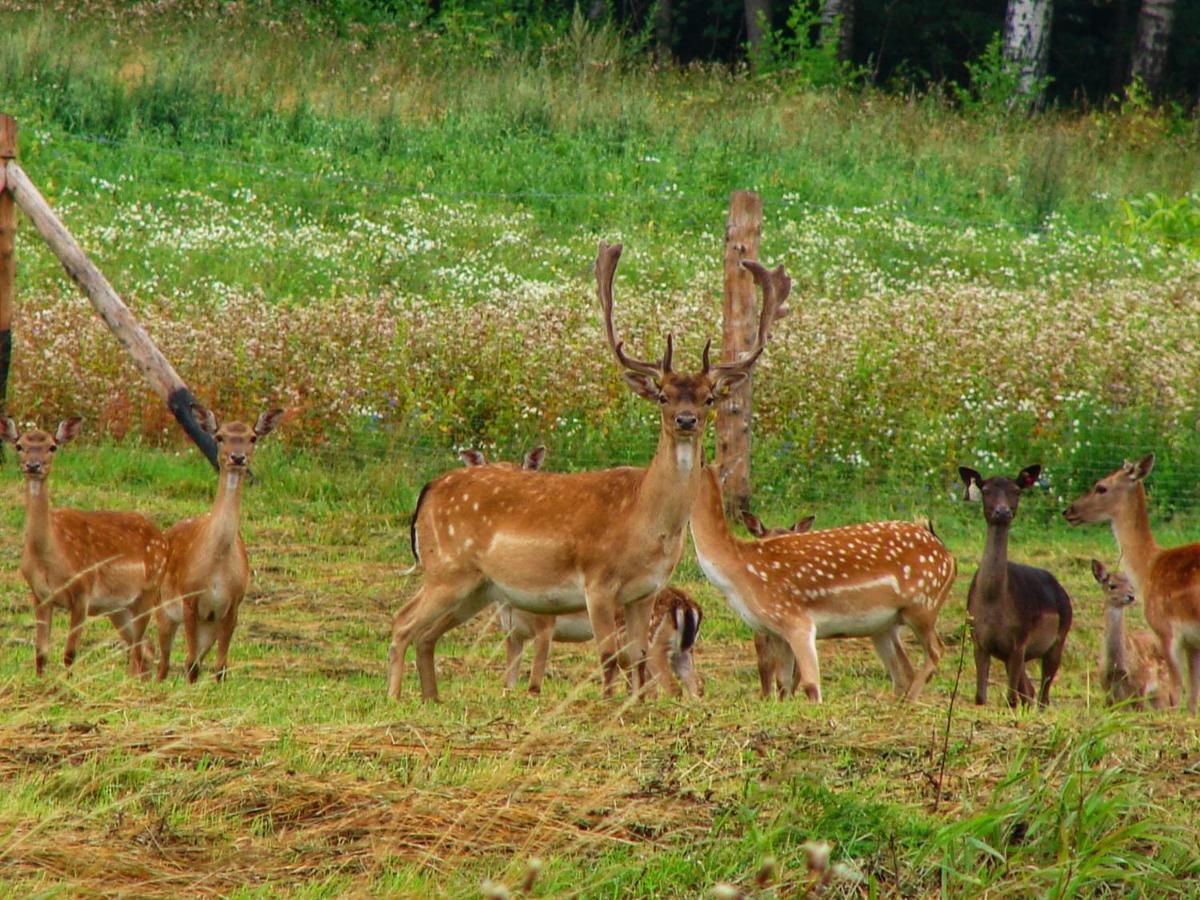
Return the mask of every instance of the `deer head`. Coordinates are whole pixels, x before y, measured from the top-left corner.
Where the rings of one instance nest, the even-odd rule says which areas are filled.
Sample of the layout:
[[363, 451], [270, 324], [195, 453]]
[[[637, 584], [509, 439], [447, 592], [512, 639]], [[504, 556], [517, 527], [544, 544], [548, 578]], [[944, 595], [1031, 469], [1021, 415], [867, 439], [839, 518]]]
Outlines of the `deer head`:
[[72, 417], [63, 420], [59, 425], [54, 435], [36, 429], [20, 433], [13, 419], [6, 416], [3, 420], [3, 432], [0, 436], [3, 440], [14, 445], [20, 467], [27, 479], [40, 481], [46, 479], [49, 475], [54, 454], [60, 446], [74, 439], [81, 429], [82, 418]]
[[1135, 463], [1126, 460], [1121, 467], [1100, 480], [1086, 493], [1073, 502], [1064, 512], [1064, 516], [1071, 525], [1111, 521], [1128, 497], [1136, 491], [1154, 467], [1155, 455], [1151, 452]]
[[965, 487], [964, 500], [982, 500], [985, 520], [988, 525], [1007, 526], [1014, 520], [1019, 503], [1021, 492], [1031, 487], [1036, 483], [1040, 473], [1040, 465], [1033, 465], [1025, 468], [1013, 479], [1002, 476], [985, 479], [976, 471], [967, 467], [960, 467], [959, 472]]
[[815, 516], [811, 515], [800, 520], [788, 527], [767, 528], [758, 517], [747, 511], [743, 511], [742, 518], [747, 530], [755, 537], [760, 539], [780, 536], [788, 534], [800, 534], [810, 532], [815, 521]]
[[748, 354], [739, 361], [714, 366], [710, 362], [711, 340], [705, 344], [700, 371], [690, 375], [673, 369], [673, 336], [668, 333], [664, 355], [658, 362], [645, 361], [627, 356], [613, 324], [613, 282], [622, 247], [601, 242], [595, 268], [598, 295], [602, 308], [608, 343], [622, 369], [625, 382], [638, 395], [661, 406], [661, 432], [677, 442], [695, 442], [703, 432], [709, 413], [716, 402], [749, 376], [763, 350], [772, 325], [787, 313], [784, 305], [792, 283], [781, 266], [771, 271], [756, 262], [746, 260], [742, 263], [763, 291], [763, 304], [756, 341]]
[[1095, 579], [1105, 591], [1105, 601], [1107, 607], [1121, 609], [1130, 605], [1135, 602], [1136, 596], [1134, 588], [1130, 579], [1125, 573], [1118, 571], [1109, 572], [1100, 561], [1093, 559], [1091, 563], [1092, 572]]
[[275, 409], [260, 415], [253, 427], [237, 421], [220, 423], [213, 412], [199, 404], [193, 404], [193, 412], [204, 431], [213, 436], [218, 446], [218, 464], [222, 472], [234, 472], [246, 470], [250, 464], [257, 440], [269, 434], [282, 420], [285, 412], [281, 409]]
[[[520, 468], [529, 471], [539, 471], [546, 454], [546, 448], [539, 445], [526, 453]], [[488, 464], [485, 456], [482, 451], [471, 449], [462, 449], [458, 454], [463, 463], [469, 467], [483, 466]], [[517, 468], [514, 464], [501, 462], [495, 464], [512, 468]]]

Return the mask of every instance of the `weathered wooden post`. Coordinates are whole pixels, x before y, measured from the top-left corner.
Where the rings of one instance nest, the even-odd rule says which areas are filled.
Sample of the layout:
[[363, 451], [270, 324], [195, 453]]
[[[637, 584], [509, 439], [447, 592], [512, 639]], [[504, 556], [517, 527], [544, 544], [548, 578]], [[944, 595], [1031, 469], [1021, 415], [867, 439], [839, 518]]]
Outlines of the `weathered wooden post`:
[[[763, 211], [762, 199], [752, 191], [735, 191], [731, 196], [725, 235], [722, 363], [734, 362], [744, 357], [756, 340], [758, 322], [757, 295], [753, 276], [740, 266], [743, 260], [758, 260]], [[723, 490], [727, 513], [736, 519], [744, 509], [749, 511], [752, 391], [751, 378], [731, 391], [729, 397], [718, 405], [716, 459], [723, 481]]]
[[11, 325], [15, 286], [15, 242], [16, 214], [14, 202], [6, 184], [6, 173], [8, 161], [16, 158], [17, 126], [14, 117], [0, 113], [0, 415], [7, 415], [7, 387], [11, 357]]
[[[160, 395], [183, 429], [213, 465], [217, 469], [217, 449], [214, 439], [200, 427], [191, 409], [195, 399], [189, 389], [134, 317], [104, 276], [84, 252], [14, 158], [0, 160], [4, 170], [4, 193], [25, 213], [72, 278], [81, 288], [112, 333], [131, 356], [156, 393]], [[15, 124], [10, 117], [4, 117], [12, 124], [4, 126], [15, 136]]]

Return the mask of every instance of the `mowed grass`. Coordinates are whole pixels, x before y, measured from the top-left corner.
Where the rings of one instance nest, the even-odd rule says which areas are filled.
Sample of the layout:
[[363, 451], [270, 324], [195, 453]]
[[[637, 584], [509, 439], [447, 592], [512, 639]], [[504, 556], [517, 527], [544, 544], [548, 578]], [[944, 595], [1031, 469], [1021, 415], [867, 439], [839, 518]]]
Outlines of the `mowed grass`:
[[[264, 443], [243, 507], [254, 572], [224, 684], [183, 682], [181, 638], [165, 684], [130, 681], [109, 623], [89, 620], [74, 671], [66, 678], [59, 664], [66, 619], [57, 617], [50, 675], [34, 677], [31, 604], [18, 572], [22, 521], [20, 480], [9, 455], [4, 472], [4, 539], [0, 561], [0, 696], [6, 712], [0, 723], [0, 882], [8, 894], [113, 892], [318, 896], [352, 893], [473, 896], [486, 878], [516, 886], [534, 855], [546, 862], [533, 896], [698, 896], [722, 881], [749, 889], [767, 857], [780, 861], [785, 893], [806, 884], [803, 842], [824, 839], [865, 878], [838, 886], [847, 894], [970, 895], [986, 890], [1060, 896], [1133, 890], [1152, 895], [1183, 891], [1200, 870], [1196, 825], [1200, 732], [1183, 714], [1105, 710], [1094, 666], [1101, 630], [1100, 597], [1086, 566], [1093, 555], [1112, 563], [1117, 553], [1106, 529], [1068, 530], [1045, 494], [1026, 497], [1013, 530], [1013, 557], [1052, 568], [1075, 597], [1077, 619], [1049, 711], [1012, 712], [1002, 707], [1003, 679], [995, 672], [988, 708], [973, 707], [973, 665], [962, 644], [966, 587], [984, 537], [978, 508], [930, 494], [926, 508], [960, 561], [959, 583], [940, 620], [947, 656], [919, 704], [899, 706], [867, 641], [822, 642], [824, 704], [759, 701], [749, 634], [686, 556], [676, 578], [706, 609], [699, 657], [706, 692], [701, 700], [602, 698], [591, 648], [555, 647], [545, 694], [536, 699], [501, 689], [502, 640], [484, 616], [445, 638], [438, 649], [443, 703], [421, 704], [412, 667], [401, 703], [385, 699], [384, 667], [391, 614], [416, 585], [398, 574], [408, 563], [406, 514], [419, 483], [398, 467], [329, 454], [293, 454]], [[82, 445], [59, 454], [51, 483], [56, 504], [144, 510], [163, 526], [208, 506], [215, 480], [195, 452], [175, 455], [142, 448]], [[895, 514], [886, 502], [858, 499], [851, 505], [820, 501], [806, 506], [822, 526]], [[1159, 540], [1171, 545], [1196, 532], [1193, 519], [1159, 523]], [[767, 508], [763, 518], [792, 521], [792, 510]]]

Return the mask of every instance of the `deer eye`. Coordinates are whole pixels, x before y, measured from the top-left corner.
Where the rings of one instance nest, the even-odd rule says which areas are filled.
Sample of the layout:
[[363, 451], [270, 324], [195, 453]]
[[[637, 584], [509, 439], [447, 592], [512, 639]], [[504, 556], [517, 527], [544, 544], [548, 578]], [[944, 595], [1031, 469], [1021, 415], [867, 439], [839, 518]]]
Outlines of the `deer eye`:
[[16, 443], [15, 446], [15, 450], [19, 452], [20, 452], [24, 449], [20, 443]]
[[57, 445], [52, 445], [48, 448], [51, 453], [54, 453], [58, 450]]
[[257, 437], [257, 435], [252, 435], [249, 440], [250, 440], [251, 445], [252, 444], [256, 443]]
[[668, 396], [664, 393], [660, 393], [658, 396], [658, 402], [664, 405], [668, 403]]
[[715, 396], [709, 394], [705, 401], [705, 406], [712, 406], [715, 401]]
[[1095, 489], [1096, 494], [1103, 494], [1107, 492], [1107, 487], [1101, 484], [1098, 484]]
[[223, 443], [225, 438], [221, 435], [216, 435], [215, 439], [217, 443]]

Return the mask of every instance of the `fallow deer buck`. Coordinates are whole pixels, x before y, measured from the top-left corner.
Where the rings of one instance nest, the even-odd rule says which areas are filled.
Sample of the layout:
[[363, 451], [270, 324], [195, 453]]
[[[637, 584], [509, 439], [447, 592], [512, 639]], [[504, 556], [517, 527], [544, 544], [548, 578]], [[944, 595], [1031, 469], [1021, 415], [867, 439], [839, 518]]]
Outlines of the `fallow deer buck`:
[[[790, 282], [782, 267], [770, 271], [756, 262], [744, 262], [762, 291], [763, 305], [756, 341], [749, 353], [737, 362], [711, 366], [706, 343], [700, 372], [689, 374], [674, 371], [672, 336], [659, 363], [627, 357], [613, 325], [613, 281], [622, 247], [600, 244], [595, 272], [608, 343], [631, 390], [661, 407], [658, 448], [648, 468], [629, 467], [570, 474], [526, 472], [493, 465], [453, 470], [424, 487], [414, 519], [412, 538], [424, 579], [414, 598], [395, 615], [389, 656], [389, 696], [399, 697], [407, 645], [414, 641], [423, 698], [437, 699], [434, 651], [439, 636], [495, 600], [529, 612], [557, 615], [586, 609], [599, 649], [605, 693], [611, 695], [617, 662], [633, 667], [632, 688], [638, 693], [646, 682], [647, 641], [652, 597], [665, 585], [681, 555], [684, 531], [701, 479], [701, 440], [711, 408], [729, 388], [748, 377], [764, 348], [771, 326], [783, 313]], [[625, 653], [617, 653], [616, 614], [624, 606], [628, 643]]]
[[[930, 529], [909, 522], [878, 522], [750, 541], [735, 539], [725, 518], [717, 469], [707, 466], [691, 517], [691, 529], [700, 565], [708, 579], [723, 593], [731, 608], [755, 631], [765, 633], [785, 645], [796, 661], [801, 686], [809, 698], [820, 702], [821, 692], [816, 640], [839, 637], [870, 637], [890, 676], [896, 693], [914, 701], [939, 662], [943, 647], [935, 629], [936, 618], [952, 587], [956, 571], [955, 559]], [[900, 625], [907, 625], [923, 646], [926, 661], [916, 674], [897, 637]], [[792, 664], [777, 668], [785, 693], [795, 692]]]
[[1144, 482], [1154, 466], [1155, 457], [1152, 452], [1136, 463], [1126, 462], [1118, 469], [1096, 483], [1093, 488], [1069, 506], [1064, 515], [1071, 524], [1110, 522], [1127, 569], [1138, 595], [1143, 598], [1145, 618], [1161, 643], [1171, 681], [1171, 691], [1176, 698], [1182, 694], [1182, 673], [1185, 659], [1189, 668], [1189, 711], [1195, 715], [1200, 694], [1200, 544], [1195, 543], [1173, 548], [1160, 548], [1151, 533]]
[[968, 500], [981, 500], [987, 533], [983, 556], [969, 588], [968, 605], [976, 668], [976, 704], [985, 705], [992, 657], [1005, 663], [1008, 684], [1007, 699], [1009, 707], [1032, 704], [1034, 697], [1032, 684], [1026, 673], [1027, 660], [1041, 659], [1041, 686], [1037, 699], [1040, 706], [1048, 706], [1050, 688], [1059, 667], [1073, 616], [1070, 596], [1049, 571], [1008, 561], [1008, 534], [1019, 505], [1021, 492], [1035, 485], [1041, 466], [1027, 466], [1013, 479], [1000, 476], [984, 479], [976, 470], [961, 466], [959, 471]]
[[44, 674], [49, 648], [53, 609], [61, 606], [68, 611], [70, 622], [63, 662], [69, 670], [74, 662], [79, 635], [86, 616], [106, 615], [129, 648], [129, 674], [140, 675], [147, 671], [143, 636], [157, 599], [166, 555], [166, 545], [160, 530], [144, 516], [137, 513], [51, 509], [47, 484], [55, 452], [78, 435], [82, 420], [75, 417], [62, 420], [54, 435], [37, 429], [20, 433], [12, 418], [3, 419], [3, 440], [13, 444], [25, 479], [26, 527], [20, 570], [33, 593], [36, 625], [36, 674]]
[[192, 408], [201, 427], [215, 438], [218, 449], [218, 487], [212, 509], [206, 514], [179, 522], [165, 533], [168, 549], [161, 601], [156, 612], [159, 649], [157, 679], [164, 680], [168, 672], [172, 645], [178, 625], [183, 624], [187, 648], [186, 673], [189, 683], [197, 681], [201, 663], [215, 642], [217, 647], [216, 680], [223, 680], [227, 671], [228, 653], [240, 606], [249, 584], [250, 574], [246, 549], [240, 533], [240, 512], [243, 487], [257, 440], [273, 431], [285, 413], [279, 409], [261, 414], [253, 428], [237, 421], [219, 423], [212, 412], [196, 403]]
[[1108, 704], [1130, 702], [1136, 709], [1148, 704], [1160, 709], [1174, 707], [1178, 702], [1178, 695], [1174, 690], [1160, 642], [1154, 634], [1143, 630], [1126, 633], [1124, 615], [1126, 608], [1135, 602], [1136, 597], [1131, 578], [1124, 572], [1108, 571], [1100, 561], [1093, 559], [1091, 565], [1093, 576], [1105, 592], [1105, 632], [1100, 658], [1100, 675]]

